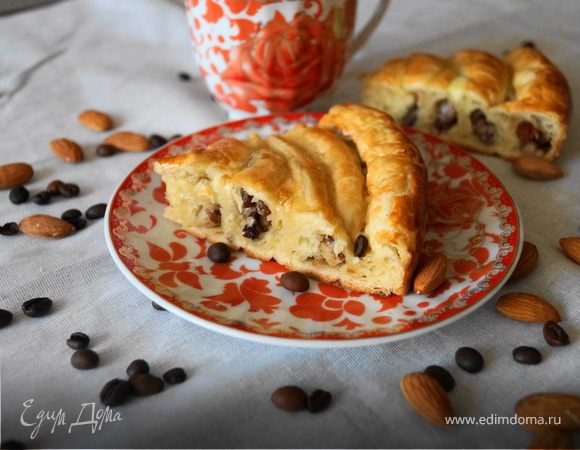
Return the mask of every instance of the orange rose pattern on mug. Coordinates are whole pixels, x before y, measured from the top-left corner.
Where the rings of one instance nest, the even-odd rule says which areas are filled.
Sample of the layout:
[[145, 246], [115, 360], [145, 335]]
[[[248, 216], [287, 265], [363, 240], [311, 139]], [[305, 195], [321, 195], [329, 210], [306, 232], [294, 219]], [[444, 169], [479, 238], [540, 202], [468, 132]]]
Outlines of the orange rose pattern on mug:
[[215, 98], [235, 115], [242, 116], [290, 111], [308, 105], [317, 95], [331, 87], [333, 83], [342, 73], [350, 48], [357, 0], [186, 0], [188, 23], [199, 70]]

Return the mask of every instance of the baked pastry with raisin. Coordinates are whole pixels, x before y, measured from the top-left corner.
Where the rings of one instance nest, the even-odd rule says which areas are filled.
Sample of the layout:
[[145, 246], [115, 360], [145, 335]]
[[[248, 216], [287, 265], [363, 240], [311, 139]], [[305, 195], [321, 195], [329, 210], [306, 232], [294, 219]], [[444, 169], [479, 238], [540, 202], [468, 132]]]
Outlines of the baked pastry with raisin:
[[[426, 209], [426, 170], [418, 149], [403, 133], [393, 119], [381, 111], [360, 105], [340, 105], [332, 108], [315, 127], [298, 126], [282, 135], [263, 137], [253, 134], [243, 141], [231, 138], [222, 139], [201, 150], [157, 161], [154, 166], [166, 185], [166, 194], [169, 204], [164, 215], [198, 237], [240, 248], [249, 255], [264, 260], [274, 259], [287, 267], [353, 290], [378, 294], [406, 294], [418, 258], [424, 233]], [[359, 239], [355, 255], [355, 240]]]
[[489, 154], [496, 154], [507, 159], [513, 159], [526, 152], [551, 160], [557, 157], [566, 138], [571, 106], [570, 90], [565, 77], [556, 66], [537, 49], [529, 46], [524, 46], [508, 53], [502, 60], [486, 52], [475, 50], [460, 51], [450, 58], [443, 58], [429, 54], [414, 54], [406, 58], [391, 60], [376, 72], [363, 76], [363, 102], [389, 113], [400, 123], [433, 133], [473, 150]]

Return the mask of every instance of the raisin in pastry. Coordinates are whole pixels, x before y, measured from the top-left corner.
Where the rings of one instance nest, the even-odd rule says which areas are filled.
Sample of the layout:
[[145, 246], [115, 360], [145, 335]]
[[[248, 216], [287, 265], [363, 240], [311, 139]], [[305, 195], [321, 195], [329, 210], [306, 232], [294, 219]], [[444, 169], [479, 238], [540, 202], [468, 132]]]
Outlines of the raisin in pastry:
[[414, 54], [406, 58], [389, 61], [378, 71], [363, 77], [363, 102], [387, 112], [401, 123], [433, 133], [473, 150], [489, 154], [496, 154], [507, 159], [513, 159], [526, 152], [550, 160], [557, 158], [566, 137], [571, 107], [570, 91], [566, 79], [556, 66], [537, 49], [523, 45], [500, 59], [485, 52], [474, 50], [459, 51], [449, 60], [428, 54]]
[[[416, 265], [424, 233], [426, 209], [426, 170], [418, 149], [403, 133], [393, 119], [381, 111], [360, 105], [340, 105], [332, 108], [315, 127], [298, 126], [282, 135], [263, 137], [253, 134], [243, 141], [231, 138], [222, 139], [203, 149], [157, 161], [154, 167], [165, 183], [169, 205], [164, 213], [167, 218], [178, 223], [194, 235], [212, 242], [225, 242], [251, 256], [265, 260], [274, 259], [289, 268], [353, 290], [379, 294], [404, 294], [408, 290], [411, 277]], [[355, 257], [355, 242], [361, 234], [369, 241], [364, 254]]]

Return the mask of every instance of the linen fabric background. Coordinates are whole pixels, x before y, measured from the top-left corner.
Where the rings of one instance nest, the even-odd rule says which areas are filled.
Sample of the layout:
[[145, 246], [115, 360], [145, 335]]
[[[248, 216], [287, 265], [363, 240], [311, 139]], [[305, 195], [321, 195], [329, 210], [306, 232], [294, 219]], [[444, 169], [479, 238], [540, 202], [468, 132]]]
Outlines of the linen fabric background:
[[[120, 274], [106, 251], [102, 220], [64, 241], [44, 241], [21, 235], [0, 238], [0, 307], [15, 312], [13, 324], [0, 331], [2, 439], [19, 439], [31, 447], [64, 448], [259, 447], [346, 447], [525, 448], [532, 436], [517, 426], [457, 426], [443, 431], [423, 422], [406, 404], [399, 390], [400, 377], [434, 363], [448, 367], [458, 384], [450, 395], [458, 416], [513, 415], [515, 401], [528, 394], [547, 390], [580, 394], [580, 304], [579, 267], [562, 255], [557, 238], [580, 234], [580, 134], [575, 118], [559, 163], [568, 175], [564, 179], [543, 183], [516, 177], [507, 162], [478, 155], [502, 180], [518, 202], [524, 222], [526, 238], [539, 246], [540, 264], [529, 278], [505, 287], [500, 293], [516, 290], [532, 292], [551, 300], [561, 312], [573, 344], [566, 348], [550, 348], [543, 340], [541, 326], [514, 322], [495, 313], [494, 300], [462, 320], [419, 337], [383, 346], [334, 350], [314, 350], [267, 346], [223, 336], [152, 308], [150, 302]], [[109, 159], [95, 157], [94, 148], [101, 138], [76, 124], [76, 114], [89, 107], [111, 112], [121, 127], [146, 133], [185, 134], [222, 122], [226, 116], [210, 98], [195, 69], [182, 4], [165, 0], [71, 0], [0, 18], [0, 163], [27, 161], [37, 170], [30, 190], [39, 191], [55, 178], [80, 184], [82, 196], [69, 200], [60, 199], [47, 206], [10, 204], [7, 191], [0, 193], [0, 218], [6, 223], [40, 211], [55, 215], [74, 207], [84, 210], [94, 203], [107, 201], [119, 181], [148, 154], [121, 154]], [[484, 0], [395, 0], [377, 32], [363, 50], [356, 55], [333, 90], [317, 101], [310, 109], [324, 109], [336, 102], [357, 101], [360, 92], [357, 75], [380, 66], [385, 59], [415, 51], [429, 51], [446, 54], [465, 47], [485, 48], [497, 54], [530, 38], [566, 73], [577, 100], [580, 87], [580, 3], [576, 0]], [[123, 376], [126, 366], [135, 358], [145, 358], [157, 375], [175, 366], [185, 367], [189, 380], [154, 397], [138, 399], [115, 410], [121, 412], [122, 422], [107, 423], [93, 433], [88, 426], [69, 427], [79, 414], [82, 403], [94, 402], [106, 380]], [[333, 407], [320, 415], [285, 413], [272, 407], [270, 392], [284, 384], [297, 384], [310, 391], [320, 387], [334, 393]], [[91, 336], [91, 347], [101, 356], [101, 367], [90, 371], [73, 370], [65, 340], [75, 330]], [[56, 137], [72, 137], [87, 149], [85, 163], [69, 166], [53, 157], [47, 143]], [[485, 357], [485, 369], [475, 376], [461, 371], [452, 360], [457, 348], [467, 345], [479, 349]], [[50, 317], [30, 320], [19, 311], [23, 301], [43, 295], [56, 301]], [[38, 424], [37, 414], [62, 409], [66, 416], [66, 427], [45, 419], [33, 441], [29, 438], [34, 428], [20, 425], [24, 401], [34, 399], [23, 421]], [[514, 363], [511, 350], [518, 345], [536, 346], [545, 359], [537, 368]], [[360, 22], [369, 17], [374, 1], [360, 0]], [[195, 75], [191, 83], [179, 82], [176, 74], [183, 69]]]

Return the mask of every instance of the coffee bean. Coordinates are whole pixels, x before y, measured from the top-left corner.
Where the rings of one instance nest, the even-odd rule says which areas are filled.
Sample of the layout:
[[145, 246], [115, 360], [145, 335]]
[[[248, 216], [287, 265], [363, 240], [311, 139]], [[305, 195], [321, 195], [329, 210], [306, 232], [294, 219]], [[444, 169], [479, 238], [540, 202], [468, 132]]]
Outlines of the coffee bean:
[[5, 236], [12, 236], [18, 233], [19, 231], [19, 225], [15, 222], [10, 222], [0, 227], [0, 235]]
[[139, 359], [131, 362], [129, 366], [127, 367], [126, 372], [129, 377], [133, 377], [140, 374], [148, 374], [150, 369], [148, 364], [145, 360]]
[[316, 389], [308, 398], [307, 403], [307, 407], [310, 413], [318, 413], [323, 411], [327, 409], [330, 404], [332, 399], [332, 395], [328, 392], [320, 389]]
[[174, 368], [167, 371], [163, 374], [163, 379], [169, 384], [178, 384], [184, 382], [186, 379], [186, 374], [183, 368]]
[[484, 364], [484, 360], [481, 354], [476, 350], [472, 348], [468, 347], [463, 347], [458, 349], [455, 355], [455, 360], [458, 366], [464, 370], [471, 373], [476, 373], [482, 370]]
[[368, 246], [368, 240], [365, 236], [361, 234], [356, 238], [354, 246], [354, 255], [357, 257], [362, 257], [366, 253]]
[[561, 326], [555, 322], [549, 321], [544, 324], [543, 330], [543, 334], [546, 341], [550, 346], [567, 346], [570, 342], [569, 336]]
[[526, 40], [520, 43], [522, 47], [535, 48], [536, 46], [535, 42], [534, 42], [530, 40]]
[[526, 364], [531, 365], [539, 364], [542, 360], [542, 356], [540, 352], [536, 349], [532, 347], [526, 346], [521, 346], [513, 349], [513, 356], [514, 360], [522, 364]]
[[53, 196], [57, 196], [61, 195], [60, 189], [64, 186], [63, 182], [59, 180], [55, 180], [51, 182], [50, 182], [46, 189], [46, 191], [52, 195]]
[[87, 348], [89, 344], [90, 340], [89, 336], [84, 333], [80, 332], [74, 332], [66, 342], [68, 346], [72, 349], [78, 350], [80, 349]]
[[125, 403], [129, 397], [131, 393], [131, 386], [129, 382], [119, 379], [112, 379], [104, 385], [101, 391], [99, 396], [102, 403], [107, 406], [116, 406]]
[[108, 144], [101, 144], [97, 146], [96, 150], [96, 154], [101, 157], [108, 157], [113, 155], [117, 153], [119, 150], [118, 148], [112, 145]]
[[32, 201], [38, 205], [46, 205], [50, 203], [52, 198], [51, 194], [50, 193], [46, 191], [42, 191], [32, 196]]
[[81, 348], [83, 349], [76, 350], [71, 357], [71, 365], [76, 368], [81, 370], [85, 370], [92, 369], [98, 366], [99, 362], [99, 357], [97, 353], [92, 350], [85, 348]]
[[229, 246], [224, 243], [215, 243], [210, 245], [207, 251], [208, 258], [212, 261], [218, 263], [223, 263], [229, 261], [231, 254], [231, 250]]
[[59, 189], [60, 194], [64, 197], [66, 198], [70, 198], [77, 197], [80, 193], [80, 189], [78, 185], [70, 183], [67, 183], [62, 185]]
[[281, 277], [281, 283], [284, 288], [293, 292], [303, 292], [309, 290], [309, 281], [307, 277], [300, 273], [295, 271], [290, 271], [285, 273]]
[[86, 210], [85, 215], [88, 219], [92, 220], [96, 220], [101, 218], [104, 217], [106, 211], [107, 205], [104, 203], [99, 203], [101, 204], [96, 204], [92, 206]]
[[139, 374], [134, 377], [130, 379], [130, 382], [133, 393], [138, 396], [147, 396], [156, 394], [164, 390], [164, 384], [163, 380], [159, 378], [149, 374]]
[[0, 309], [0, 329], [7, 327], [11, 322], [13, 317], [13, 314], [9, 311], [2, 309]]
[[69, 223], [71, 223], [74, 227], [76, 231], [79, 231], [87, 227], [87, 220], [83, 218], [80, 218], [75, 220], [70, 220]]
[[303, 389], [296, 386], [285, 386], [277, 389], [271, 394], [271, 400], [275, 406], [289, 412], [297, 412], [306, 409], [307, 405], [307, 396]]
[[151, 302], [153, 308], [159, 311], [166, 311], [166, 309], [160, 305], [155, 302]]
[[180, 138], [183, 136], [180, 134], [176, 134], [172, 136], [171, 136], [169, 140], [170, 141], [172, 141]]
[[70, 222], [78, 219], [81, 218], [82, 214], [80, 210], [76, 209], [70, 209], [62, 213], [61, 217], [62, 219]]
[[9, 200], [14, 204], [19, 205], [17, 204], [22, 204], [27, 202], [29, 198], [29, 192], [25, 187], [21, 186], [12, 189], [9, 194]]
[[149, 140], [150, 144], [150, 149], [157, 149], [165, 145], [168, 141], [163, 136], [156, 134], [152, 134], [154, 135], [151, 135]]
[[442, 387], [447, 391], [451, 391], [455, 385], [455, 381], [452, 375], [444, 368], [440, 366], [435, 365], [431, 365], [424, 369], [424, 373], [428, 375], [437, 380]]
[[40, 317], [44, 316], [48, 314], [53, 304], [52, 300], [48, 298], [34, 298], [26, 301], [22, 304], [22, 309], [25, 314], [30, 317]]
[[178, 75], [179, 79], [182, 81], [187, 82], [191, 80], [191, 76], [189, 73], [185, 72], [180, 72]]
[[18, 441], [12, 440], [8, 440], [1, 443], [0, 444], [0, 450], [25, 450], [26, 448], [24, 444]]

